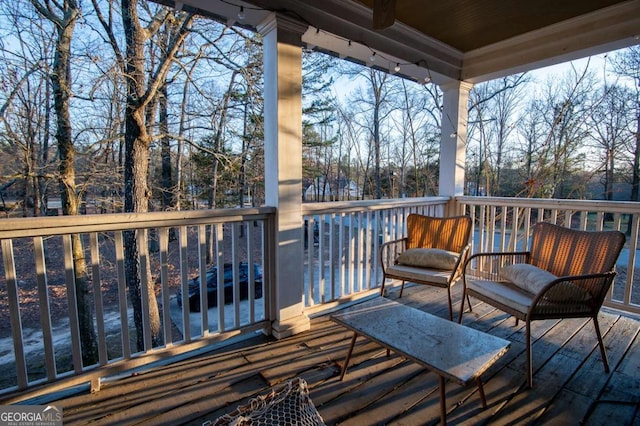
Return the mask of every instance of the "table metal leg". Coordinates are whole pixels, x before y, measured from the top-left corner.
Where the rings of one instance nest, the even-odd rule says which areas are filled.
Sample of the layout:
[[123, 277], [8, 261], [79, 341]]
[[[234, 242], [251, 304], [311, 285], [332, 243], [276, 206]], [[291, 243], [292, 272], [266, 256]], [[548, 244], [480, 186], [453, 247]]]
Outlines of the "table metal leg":
[[340, 381], [342, 381], [346, 372], [355, 343], [358, 336], [358, 334], [354, 332], [354, 333], [346, 358], [342, 367], [341, 375], [340, 377]]
[[479, 392], [481, 398], [482, 406], [482, 407], [486, 409], [487, 408], [487, 404], [482, 381], [480, 377], [479, 376], [477, 380]]
[[443, 426], [446, 425], [446, 410], [445, 387], [445, 379], [444, 377], [439, 375], [439, 381], [440, 399], [441, 419], [441, 423]]

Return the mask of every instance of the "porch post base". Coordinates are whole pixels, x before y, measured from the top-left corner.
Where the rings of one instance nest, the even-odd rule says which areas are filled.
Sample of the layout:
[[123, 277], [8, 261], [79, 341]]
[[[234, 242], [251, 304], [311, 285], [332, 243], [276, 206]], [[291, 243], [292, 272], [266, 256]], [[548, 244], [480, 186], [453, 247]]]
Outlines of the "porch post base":
[[275, 320], [272, 324], [271, 334], [277, 339], [281, 339], [292, 336], [299, 333], [310, 330], [310, 318], [302, 313], [300, 316], [283, 320]]

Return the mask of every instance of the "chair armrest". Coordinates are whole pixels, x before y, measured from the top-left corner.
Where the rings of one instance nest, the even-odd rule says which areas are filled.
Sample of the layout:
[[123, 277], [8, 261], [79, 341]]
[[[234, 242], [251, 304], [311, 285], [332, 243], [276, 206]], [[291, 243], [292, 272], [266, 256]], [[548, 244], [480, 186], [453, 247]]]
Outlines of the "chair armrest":
[[521, 252], [491, 252], [477, 253], [469, 256], [464, 264], [463, 275], [465, 278], [490, 280], [493, 281], [505, 281], [501, 276], [501, 269], [506, 266], [518, 263], [529, 263], [530, 252], [525, 251]]
[[471, 247], [471, 243], [468, 243], [461, 251], [458, 257], [458, 259], [453, 269], [453, 273], [451, 281], [453, 281], [459, 278], [463, 274], [465, 265], [466, 265], [469, 255]]
[[387, 267], [394, 264], [397, 257], [400, 253], [406, 249], [406, 243], [408, 239], [406, 237], [394, 240], [386, 242], [381, 245], [379, 250], [381, 266], [384, 272]]
[[535, 297], [532, 309], [543, 306], [548, 307], [550, 302], [556, 305], [562, 305], [583, 304], [586, 302], [597, 310], [602, 304], [616, 275], [615, 270], [602, 273], [559, 277], [545, 286]]

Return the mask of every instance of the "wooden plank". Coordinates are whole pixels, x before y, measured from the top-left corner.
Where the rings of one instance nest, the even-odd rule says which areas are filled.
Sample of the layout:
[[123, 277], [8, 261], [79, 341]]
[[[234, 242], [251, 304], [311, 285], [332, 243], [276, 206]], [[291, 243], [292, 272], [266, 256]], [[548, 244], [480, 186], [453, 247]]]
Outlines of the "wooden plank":
[[[331, 348], [326, 348], [322, 350], [315, 349], [303, 344], [299, 344], [285, 352], [273, 353], [273, 356], [281, 357], [291, 357], [289, 361], [284, 363], [279, 363], [271, 367], [260, 370], [260, 375], [271, 385], [273, 385], [294, 377], [304, 371], [323, 366], [333, 366], [336, 372], [340, 371], [336, 364], [343, 362], [347, 352], [346, 345], [335, 346]], [[362, 358], [367, 359], [373, 354], [378, 354], [383, 351], [379, 346], [372, 344], [363, 344], [356, 348], [361, 357], [355, 359]], [[361, 349], [366, 346], [368, 350]]]
[[636, 334], [632, 343], [626, 355], [619, 365], [615, 371], [626, 375], [630, 377], [636, 376], [640, 370], [640, 335], [639, 337], [636, 330]]
[[[394, 356], [369, 360], [360, 364], [346, 375], [343, 381], [339, 381], [338, 377], [313, 388], [312, 393], [312, 399], [321, 415], [327, 424], [334, 424], [348, 413], [354, 412], [365, 407], [373, 400], [367, 399], [370, 385], [372, 390], [377, 381], [368, 383], [376, 377], [387, 378], [387, 374], [398, 365], [409, 362], [398, 356]], [[377, 393], [373, 398], [377, 398]]]
[[599, 401], [594, 407], [594, 408], [588, 419], [583, 424], [588, 426], [605, 425], [637, 425], [637, 417], [634, 415], [637, 409], [635, 404], [626, 403], [615, 401]]
[[[562, 423], [564, 418], [568, 423], [585, 418], [594, 405], [594, 401], [602, 391], [612, 375], [604, 373], [599, 349], [595, 347], [588, 358], [554, 398], [550, 405], [540, 419], [541, 423], [558, 420]], [[604, 335], [603, 339], [607, 348], [608, 358], [612, 368], [620, 363], [631, 342], [638, 332], [638, 322], [629, 318], [608, 314], [601, 313], [599, 322]], [[590, 339], [594, 339], [593, 332]]]
[[438, 390], [438, 376], [414, 363], [412, 363], [417, 373], [393, 389], [382, 399], [380, 399], [373, 404], [358, 412], [352, 417], [343, 421], [340, 425], [352, 425], [354, 426], [368, 424], [386, 424], [403, 415], [412, 409]]
[[[544, 334], [544, 338], [538, 339], [533, 346], [534, 388], [530, 389], [524, 384], [517, 394], [500, 410], [491, 418], [492, 422], [507, 424], [516, 424], [524, 419], [532, 421], [540, 416], [551, 402], [561, 387], [581, 365], [594, 347], [593, 341], [589, 344], [584, 340], [576, 339], [571, 342], [575, 346], [585, 345], [579, 351], [566, 349], [563, 354], [562, 350], [569, 340], [580, 333], [586, 333], [583, 326], [589, 321], [580, 319], [564, 320]], [[516, 360], [511, 364], [517, 369], [524, 372], [525, 355]], [[569, 356], [571, 351], [575, 354], [579, 352], [584, 353], [582, 359], [575, 356]], [[521, 364], [523, 369], [518, 368]]]
[[169, 425], [186, 424], [201, 426], [208, 421], [214, 421], [221, 416], [233, 411], [240, 405], [248, 404], [250, 399], [263, 394], [268, 394], [270, 390], [269, 386], [258, 375], [253, 375], [243, 380], [233, 384], [227, 388], [217, 390], [215, 393], [211, 392], [205, 393], [198, 399], [194, 401], [187, 399], [182, 400], [184, 403], [178, 407], [168, 411], [164, 411], [148, 419], [148, 423]]
[[[395, 404], [391, 410], [388, 404], [388, 398], [393, 391], [417, 375], [424, 379], [427, 377], [420, 373], [426, 372], [424, 368], [411, 361], [405, 361], [363, 382], [358, 386], [353, 388], [321, 406], [322, 411], [325, 422], [333, 424], [350, 425], [381, 424], [384, 417], [402, 408]], [[437, 391], [438, 379], [436, 375], [432, 373], [429, 380], [423, 380], [420, 392], [421, 396]]]
[[237, 351], [219, 356], [187, 360], [183, 362], [160, 368], [153, 369], [146, 373], [133, 374], [118, 381], [104, 384], [100, 392], [83, 394], [68, 398], [58, 402], [63, 408], [65, 422], [83, 418], [89, 414], [98, 418], [110, 414], [105, 412], [104, 405], [108, 403], [114, 411], [128, 410], [132, 406], [149, 404], [153, 405], [166, 394], [170, 394], [177, 389], [182, 390], [201, 382], [208, 377], [224, 377], [225, 372], [238, 371], [239, 367], [249, 364]]
[[[358, 340], [353, 359], [344, 381], [338, 381], [339, 369], [351, 340], [351, 332], [324, 317], [312, 318], [310, 331], [277, 341], [261, 336], [166, 366], [153, 368], [137, 375], [106, 383], [99, 393], [70, 396], [54, 403], [64, 407], [65, 423], [128, 424], [201, 424], [207, 420], [212, 420], [254, 397], [268, 392], [272, 384], [295, 375], [304, 378], [309, 385], [312, 400], [329, 425], [388, 424], [439, 424], [439, 396], [437, 390], [437, 376], [393, 353], [389, 358], [383, 348], [363, 338]], [[511, 341], [511, 349], [482, 375], [488, 408], [482, 409], [476, 385], [461, 387], [451, 382], [445, 383], [449, 423], [465, 425], [514, 423], [561, 424], [638, 424], [637, 404], [640, 399], [640, 380], [638, 376], [640, 357], [640, 321], [608, 312], [600, 314], [600, 322], [613, 374], [604, 375], [591, 321], [574, 334], [577, 321], [535, 321], [532, 326], [534, 343], [535, 388], [529, 391], [525, 386], [523, 328], [522, 322], [516, 327], [513, 318], [482, 303], [477, 303], [472, 314], [467, 312], [463, 317], [464, 324]], [[439, 307], [428, 300], [442, 289], [421, 286], [412, 290], [426, 312]]]
[[[483, 410], [477, 395], [477, 387], [473, 386], [463, 387], [447, 382], [448, 419], [455, 424], [470, 421], [469, 425], [487, 421], [520, 391], [524, 387], [526, 380], [523, 367], [515, 369], [511, 367], [514, 361], [524, 358], [526, 349], [523, 337], [523, 325], [521, 321], [517, 327], [510, 317], [508, 321], [498, 321], [498, 326], [490, 330], [491, 334], [504, 338], [508, 338], [511, 342], [511, 347], [504, 356], [495, 363], [483, 376], [484, 389], [487, 398], [488, 408]], [[397, 419], [391, 424], [418, 424], [421, 418], [437, 418], [439, 407], [431, 401], [425, 401], [425, 403]], [[532, 336], [543, 335], [558, 322], [554, 320], [538, 321], [532, 324]], [[497, 318], [504, 319], [504, 313], [496, 310], [490, 313]], [[463, 400], [465, 404], [458, 404]]]
[[607, 401], [616, 401], [626, 403], [640, 404], [640, 379], [638, 378], [640, 351], [640, 339], [636, 338], [619, 367], [611, 374], [611, 380], [608, 382], [599, 399]]
[[593, 405], [594, 399], [567, 389], [563, 387], [555, 396], [549, 406], [537, 420], [539, 424], [555, 424], [564, 425], [583, 424], [584, 417], [589, 411]]

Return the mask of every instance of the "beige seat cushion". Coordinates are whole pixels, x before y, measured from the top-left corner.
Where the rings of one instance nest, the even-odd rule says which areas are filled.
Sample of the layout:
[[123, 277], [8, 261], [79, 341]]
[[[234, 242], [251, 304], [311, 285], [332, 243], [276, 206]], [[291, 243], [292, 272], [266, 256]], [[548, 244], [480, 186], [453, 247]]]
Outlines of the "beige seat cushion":
[[403, 265], [446, 270], [450, 270], [454, 268], [458, 259], [458, 253], [436, 248], [413, 248], [405, 251], [398, 256], [397, 263]]
[[523, 291], [522, 289], [509, 282], [499, 282], [484, 280], [469, 280], [467, 283], [467, 288], [472, 291], [513, 309], [519, 312], [526, 313], [533, 302], [534, 297], [531, 293]]
[[[523, 314], [526, 314], [533, 303], [535, 296], [507, 281], [500, 282], [485, 280], [467, 280], [467, 289], [471, 292], [487, 298], [503, 305]], [[568, 283], [561, 283], [574, 287], [576, 291], [580, 291], [584, 297], [582, 300], [573, 299], [574, 303], [568, 304], [562, 303], [563, 310], [565, 314], [590, 312], [591, 308], [589, 304], [585, 303], [589, 297], [588, 293], [579, 288]], [[557, 308], [559, 301], [552, 301], [545, 297], [545, 302], [537, 306], [536, 311], [540, 315], [546, 312], [557, 312]]]
[[449, 279], [451, 277], [452, 271], [448, 271], [436, 269], [431, 269], [420, 267], [397, 264], [391, 266], [386, 269], [385, 273], [387, 276], [413, 282], [428, 282], [438, 284], [442, 286], [448, 285]]

